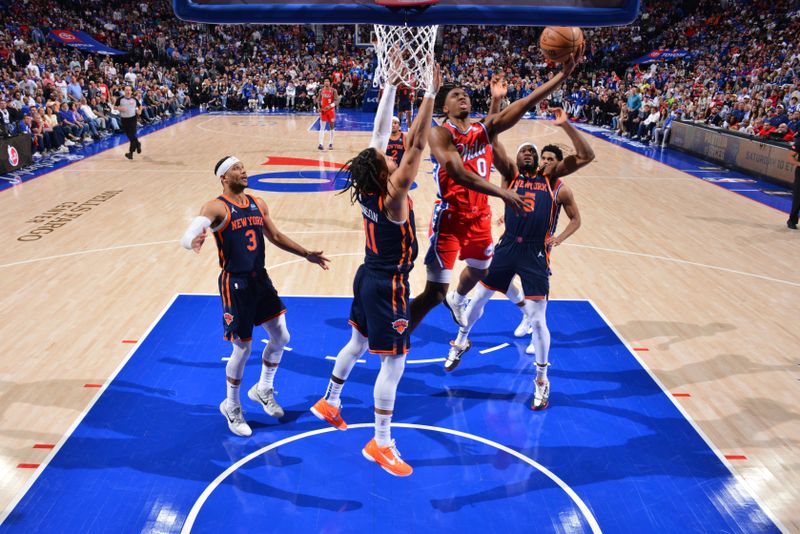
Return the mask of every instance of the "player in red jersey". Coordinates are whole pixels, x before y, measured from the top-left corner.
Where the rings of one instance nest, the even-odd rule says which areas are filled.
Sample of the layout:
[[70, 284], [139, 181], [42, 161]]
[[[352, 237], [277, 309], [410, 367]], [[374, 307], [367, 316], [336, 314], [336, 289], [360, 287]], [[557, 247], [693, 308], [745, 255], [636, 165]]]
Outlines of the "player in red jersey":
[[318, 105], [320, 112], [320, 119], [319, 142], [318, 149], [323, 151], [325, 129], [327, 124], [330, 130], [329, 150], [333, 149], [335, 110], [338, 100], [338, 94], [335, 88], [332, 87], [330, 79], [325, 79], [324, 84], [318, 95]]
[[[429, 229], [430, 247], [426, 256], [427, 282], [425, 289], [411, 303], [411, 330], [413, 330], [430, 310], [443, 301], [450, 310], [456, 323], [462, 326], [466, 325], [466, 296], [487, 273], [493, 253], [494, 245], [491, 233], [491, 212], [488, 202], [488, 195], [499, 197], [516, 211], [523, 212], [523, 202], [515, 192], [492, 184], [489, 180], [492, 163], [491, 138], [511, 128], [541, 101], [546, 98], [571, 74], [583, 53], [583, 48], [564, 63], [561, 71], [526, 97], [516, 101], [503, 110], [476, 123], [470, 122], [471, 101], [463, 88], [453, 88], [447, 94], [443, 107], [447, 120], [443, 126], [435, 127], [431, 133], [430, 144], [439, 191]], [[462, 271], [456, 291], [447, 292], [456, 258], [464, 260], [468, 266]]]

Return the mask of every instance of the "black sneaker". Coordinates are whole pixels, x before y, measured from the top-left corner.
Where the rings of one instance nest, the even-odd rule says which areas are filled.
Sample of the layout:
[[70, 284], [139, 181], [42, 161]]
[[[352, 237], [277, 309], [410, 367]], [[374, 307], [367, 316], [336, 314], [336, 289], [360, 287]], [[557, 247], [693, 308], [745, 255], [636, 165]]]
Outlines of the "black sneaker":
[[130, 160], [134, 159], [133, 158], [133, 156], [131, 152], [127, 152], [129, 153], [125, 153], [125, 157]]
[[450, 342], [451, 347], [450, 347], [444, 367], [447, 372], [453, 371], [459, 364], [463, 356], [471, 347], [471, 342], [468, 338], [466, 345], [462, 347], [457, 345], [454, 340]]
[[798, 230], [797, 221], [792, 221], [791, 219], [787, 221], [787, 226], [789, 229]]

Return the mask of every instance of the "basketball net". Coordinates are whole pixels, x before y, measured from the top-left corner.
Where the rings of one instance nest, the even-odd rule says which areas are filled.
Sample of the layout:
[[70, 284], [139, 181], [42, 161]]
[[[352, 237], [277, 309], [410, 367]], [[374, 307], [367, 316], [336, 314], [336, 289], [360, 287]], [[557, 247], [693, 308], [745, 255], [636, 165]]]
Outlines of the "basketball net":
[[377, 85], [384, 85], [390, 82], [397, 85], [405, 84], [410, 87], [428, 92], [433, 82], [434, 48], [438, 29], [438, 25], [430, 26], [401, 26], [375, 25], [376, 42], [374, 44], [378, 62], [373, 82]]

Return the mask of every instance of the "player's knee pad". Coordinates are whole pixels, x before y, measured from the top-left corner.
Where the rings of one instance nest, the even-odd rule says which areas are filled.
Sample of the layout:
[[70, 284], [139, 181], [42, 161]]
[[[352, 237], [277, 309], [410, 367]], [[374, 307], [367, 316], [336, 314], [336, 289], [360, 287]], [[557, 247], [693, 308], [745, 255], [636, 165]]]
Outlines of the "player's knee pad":
[[230, 378], [237, 380], [241, 380], [247, 360], [251, 354], [252, 341], [246, 341], [234, 340], [232, 342], [233, 350], [226, 366], [226, 375]]

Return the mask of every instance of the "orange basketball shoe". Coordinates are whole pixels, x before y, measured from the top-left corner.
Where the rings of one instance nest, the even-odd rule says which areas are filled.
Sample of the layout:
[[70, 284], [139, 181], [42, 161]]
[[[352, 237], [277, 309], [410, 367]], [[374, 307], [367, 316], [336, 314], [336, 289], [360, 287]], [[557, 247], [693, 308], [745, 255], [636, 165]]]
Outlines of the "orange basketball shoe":
[[341, 417], [341, 409], [333, 406], [323, 397], [312, 406], [309, 410], [318, 418], [327, 422], [334, 427], [343, 431], [347, 429], [347, 424]]
[[380, 447], [373, 437], [362, 450], [362, 455], [367, 459], [376, 463], [389, 473], [395, 476], [403, 477], [411, 475], [413, 471], [412, 467], [402, 460], [393, 439], [387, 447]]

